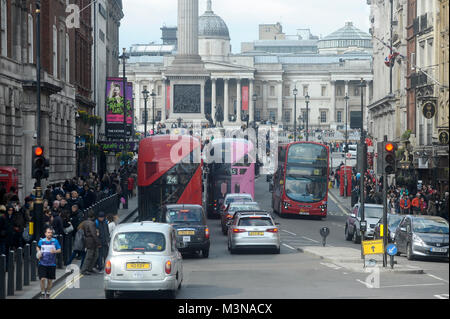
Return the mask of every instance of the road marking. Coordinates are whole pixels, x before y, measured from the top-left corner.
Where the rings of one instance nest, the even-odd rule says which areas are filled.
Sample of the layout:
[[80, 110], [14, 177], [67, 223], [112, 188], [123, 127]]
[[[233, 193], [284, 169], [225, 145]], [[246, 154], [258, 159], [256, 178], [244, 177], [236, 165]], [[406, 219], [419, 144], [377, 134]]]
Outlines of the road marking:
[[84, 277], [84, 275], [80, 274], [78, 276], [74, 277], [71, 281], [67, 282], [53, 294], [51, 295], [50, 299], [55, 299], [70, 286], [74, 284], [75, 282], [80, 280], [80, 279]]
[[304, 238], [310, 241], [317, 243], [320, 243], [317, 241], [304, 236], [301, 237]]
[[[442, 283], [436, 283], [434, 284], [419, 284], [403, 285], [399, 285], [387, 286], [379, 287], [379, 289], [390, 288], [395, 288], [408, 287], [412, 287], [431, 286], [436, 286], [445, 285]], [[368, 288], [373, 288], [373, 286], [369, 284], [358, 279], [356, 281], [364, 285]]]
[[433, 296], [439, 299], [449, 299], [449, 294], [442, 294], [440, 295], [435, 295]]
[[350, 215], [350, 214], [339, 202], [331, 192], [328, 192], [329, 196], [331, 199], [345, 215]]
[[448, 283], [450, 282], [446, 280], [439, 277], [435, 276], [431, 274], [427, 274], [428, 276], [433, 278], [444, 282]]
[[342, 267], [336, 265], [331, 263], [320, 263], [320, 264], [329, 268], [331, 268], [337, 270], [341, 269]]
[[282, 245], [293, 250], [297, 251], [298, 250], [284, 243], [282, 243]]
[[294, 236], [297, 236], [297, 234], [290, 232], [286, 230], [281, 230], [283, 231], [290, 234]]

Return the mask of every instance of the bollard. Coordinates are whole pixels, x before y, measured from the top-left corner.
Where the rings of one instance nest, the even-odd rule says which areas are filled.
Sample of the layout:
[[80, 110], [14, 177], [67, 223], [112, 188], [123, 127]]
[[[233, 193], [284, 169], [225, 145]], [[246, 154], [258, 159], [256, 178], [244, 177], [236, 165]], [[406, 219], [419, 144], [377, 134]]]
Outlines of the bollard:
[[16, 252], [17, 257], [16, 258], [16, 270], [15, 268], [16, 274], [16, 289], [17, 291], [21, 291], [23, 286], [23, 248], [19, 247]]
[[28, 244], [25, 245], [24, 254], [24, 274], [23, 285], [25, 286], [29, 286], [30, 284], [30, 245]]
[[0, 300], [2, 299], [6, 299], [6, 256], [2, 254], [1, 256], [0, 254]]
[[8, 264], [8, 276], [7, 291], [7, 295], [9, 296], [13, 296], [14, 294], [14, 262], [15, 256], [14, 251], [9, 251]]
[[30, 259], [30, 278], [32, 282], [36, 281], [37, 279], [37, 271], [36, 273], [37, 267], [37, 260], [36, 255], [37, 251], [36, 249], [37, 245], [36, 241], [33, 241], [31, 245]]

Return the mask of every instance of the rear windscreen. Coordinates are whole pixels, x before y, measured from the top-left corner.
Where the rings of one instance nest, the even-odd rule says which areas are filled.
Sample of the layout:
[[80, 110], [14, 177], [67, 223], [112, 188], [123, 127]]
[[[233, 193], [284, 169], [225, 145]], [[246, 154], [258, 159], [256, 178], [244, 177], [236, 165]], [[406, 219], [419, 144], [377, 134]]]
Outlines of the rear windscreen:
[[166, 244], [165, 237], [163, 233], [153, 232], [129, 232], [125, 233], [120, 233], [115, 236], [113, 243], [113, 250], [117, 252], [157, 252], [164, 251]]
[[264, 217], [260, 217], [256, 218], [252, 217], [244, 217], [239, 220], [239, 225], [237, 226], [273, 226], [272, 220], [270, 218]]
[[192, 209], [170, 209], [168, 210], [166, 215], [166, 219], [168, 223], [197, 222], [201, 222], [202, 220], [202, 209], [190, 208]]

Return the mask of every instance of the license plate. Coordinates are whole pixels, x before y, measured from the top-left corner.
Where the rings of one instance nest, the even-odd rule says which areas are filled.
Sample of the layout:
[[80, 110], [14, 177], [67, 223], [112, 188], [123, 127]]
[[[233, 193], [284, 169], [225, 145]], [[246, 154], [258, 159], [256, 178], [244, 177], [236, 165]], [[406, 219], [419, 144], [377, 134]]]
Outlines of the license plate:
[[309, 215], [309, 212], [305, 211], [300, 211], [299, 215]]
[[178, 231], [178, 235], [183, 236], [190, 235], [188, 236], [192, 235], [195, 235], [195, 231]]
[[127, 266], [127, 270], [142, 270], [146, 271], [151, 270], [151, 264], [149, 263], [127, 263], [126, 268]]
[[189, 236], [183, 236], [183, 242], [185, 242], [186, 243], [191, 241], [191, 237]]
[[249, 236], [264, 236], [264, 232], [249, 232]]
[[431, 248], [431, 252], [443, 253], [447, 252], [447, 249], [445, 248]]

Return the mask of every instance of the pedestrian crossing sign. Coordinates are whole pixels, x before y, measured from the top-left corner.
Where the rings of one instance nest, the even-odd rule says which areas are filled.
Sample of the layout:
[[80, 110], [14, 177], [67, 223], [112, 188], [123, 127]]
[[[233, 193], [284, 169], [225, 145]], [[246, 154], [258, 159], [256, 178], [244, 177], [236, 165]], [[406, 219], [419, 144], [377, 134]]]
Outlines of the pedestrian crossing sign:
[[364, 241], [362, 242], [363, 248], [363, 254], [366, 255], [380, 254], [384, 254], [384, 249], [383, 240], [375, 240], [371, 241]]

